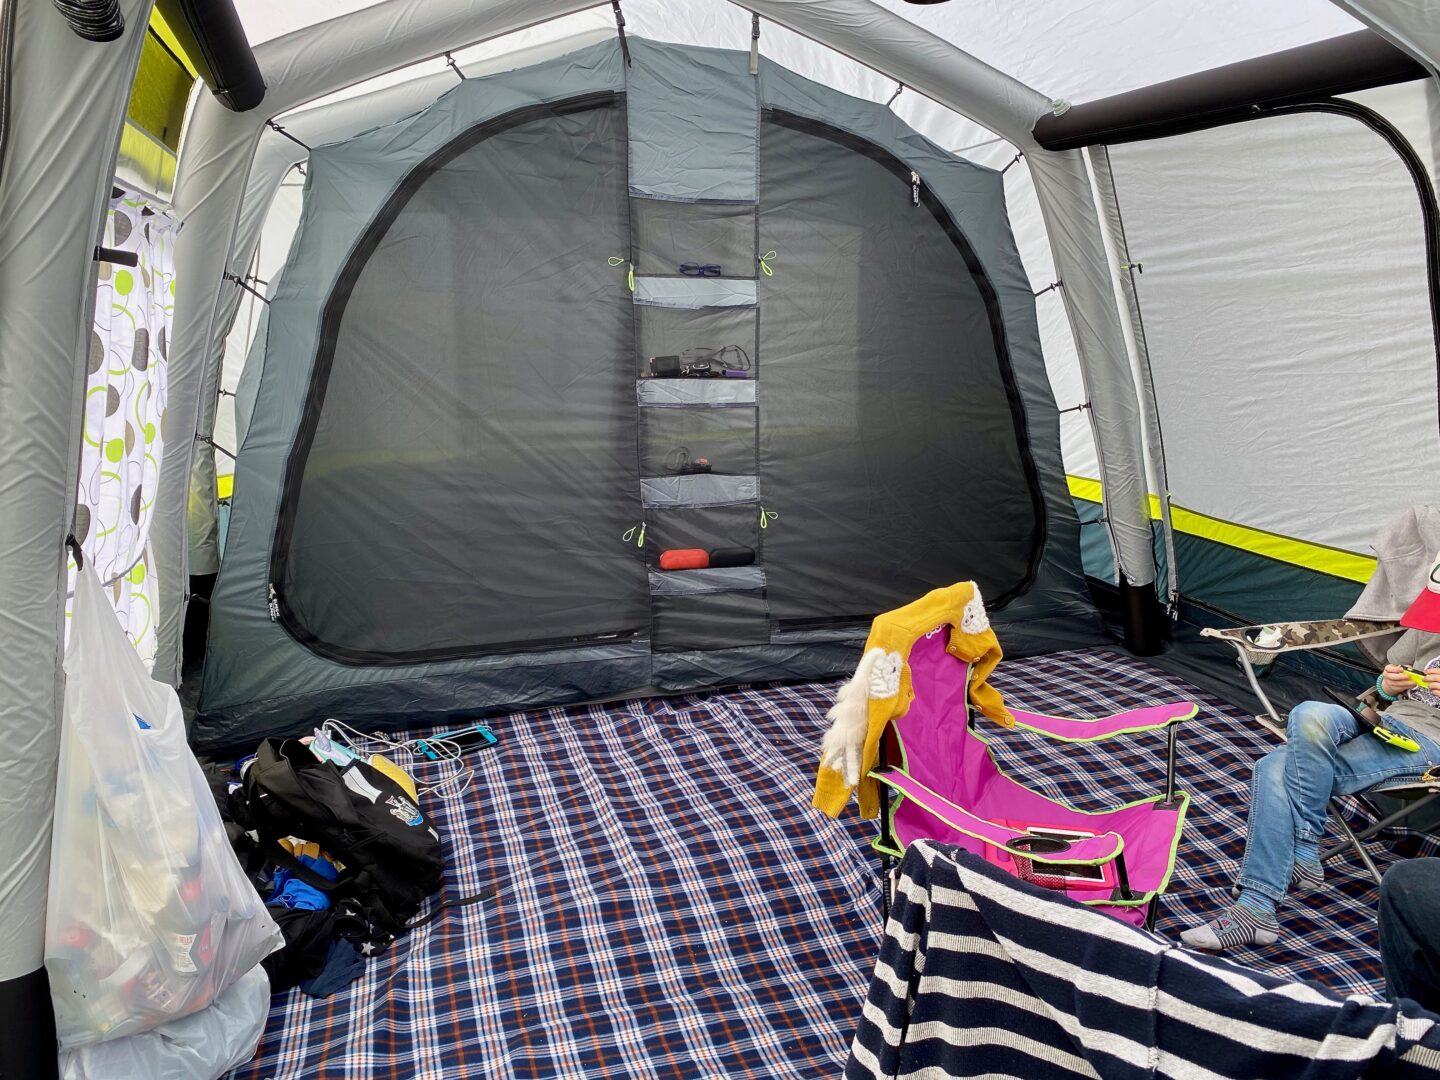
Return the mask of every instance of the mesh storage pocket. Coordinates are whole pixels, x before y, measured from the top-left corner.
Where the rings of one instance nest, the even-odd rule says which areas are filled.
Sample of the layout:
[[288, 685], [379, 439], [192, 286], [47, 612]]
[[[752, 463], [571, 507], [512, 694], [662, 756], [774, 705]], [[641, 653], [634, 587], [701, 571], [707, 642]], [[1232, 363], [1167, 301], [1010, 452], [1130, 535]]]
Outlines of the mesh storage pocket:
[[752, 205], [714, 204], [633, 198], [631, 207], [636, 273], [644, 275], [675, 275], [684, 266], [696, 275], [754, 278], [757, 271], [755, 244], [756, 207]]
[[698, 309], [645, 306], [636, 308], [638, 371], [643, 377], [656, 374], [649, 360], [653, 357], [676, 357], [680, 362], [713, 357], [724, 365], [749, 371], [752, 380], [755, 376], [756, 311], [751, 307], [705, 308]]
[[652, 649], [658, 653], [764, 644], [769, 640], [768, 610], [763, 590], [688, 596], [653, 596]]
[[756, 471], [756, 417], [754, 408], [738, 407], [646, 408], [640, 411], [640, 467], [643, 478], [706, 473], [716, 475], [754, 475]]
[[667, 508], [646, 507], [647, 537], [645, 547], [647, 562], [653, 566], [658, 565], [661, 552], [674, 549], [701, 549], [706, 550], [746, 548], [756, 552], [756, 561], [760, 562], [759, 541], [759, 507], [752, 504], [742, 506]]

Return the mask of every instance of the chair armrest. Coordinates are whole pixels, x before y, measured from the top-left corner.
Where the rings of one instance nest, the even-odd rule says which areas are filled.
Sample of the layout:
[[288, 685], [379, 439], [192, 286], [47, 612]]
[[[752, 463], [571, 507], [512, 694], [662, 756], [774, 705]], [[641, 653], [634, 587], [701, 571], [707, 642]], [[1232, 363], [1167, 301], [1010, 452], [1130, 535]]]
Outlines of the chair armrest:
[[950, 827], [964, 834], [1001, 848], [1016, 856], [1047, 864], [1098, 864], [1113, 861], [1123, 850], [1123, 837], [1112, 832], [1072, 842], [1066, 850], [1054, 854], [1028, 851], [1011, 845], [1012, 841], [1029, 834], [984, 819], [957, 805], [897, 769], [882, 769], [869, 772], [871, 777], [899, 792], [933, 814]]
[[1273, 623], [1268, 625], [1280, 632], [1281, 641], [1273, 647], [1263, 647], [1255, 644], [1252, 636], [1263, 627], [1251, 626], [1220, 628], [1207, 627], [1200, 630], [1201, 636], [1223, 641], [1250, 655], [1252, 662], [1267, 663], [1276, 656], [1292, 651], [1318, 649], [1393, 633], [1404, 628], [1395, 622], [1382, 622], [1354, 619], [1340, 619]]
[[1145, 707], [1104, 717], [1092, 718], [1064, 718], [1011, 709], [1017, 725], [1062, 742], [1093, 742], [1124, 734], [1166, 729], [1172, 724], [1195, 717], [1199, 706], [1188, 700]]

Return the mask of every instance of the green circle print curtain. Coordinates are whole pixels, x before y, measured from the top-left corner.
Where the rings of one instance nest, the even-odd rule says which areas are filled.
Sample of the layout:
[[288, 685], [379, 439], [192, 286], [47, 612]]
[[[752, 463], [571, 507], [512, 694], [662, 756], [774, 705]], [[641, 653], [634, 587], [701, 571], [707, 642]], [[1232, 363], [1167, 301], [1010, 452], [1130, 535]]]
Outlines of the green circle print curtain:
[[95, 568], [123, 628], [146, 664], [153, 662], [156, 646], [157, 583], [151, 573], [153, 562], [149, 537], [164, 443], [168, 341], [174, 301], [173, 245], [177, 226], [175, 220], [140, 197], [116, 188], [110, 200], [103, 245], [136, 254], [140, 262], [134, 267], [105, 263], [98, 264], [97, 298], [88, 359], [75, 535]]

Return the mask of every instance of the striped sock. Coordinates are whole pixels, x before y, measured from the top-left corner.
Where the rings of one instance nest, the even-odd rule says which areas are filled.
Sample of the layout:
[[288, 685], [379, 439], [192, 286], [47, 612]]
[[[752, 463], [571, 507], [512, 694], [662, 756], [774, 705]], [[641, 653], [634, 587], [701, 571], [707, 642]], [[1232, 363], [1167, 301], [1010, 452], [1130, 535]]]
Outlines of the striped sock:
[[1185, 931], [1181, 936], [1182, 943], [1193, 948], [1210, 951], [1216, 951], [1248, 945], [1270, 945], [1278, 940], [1280, 927], [1273, 913], [1262, 911], [1241, 899], [1231, 905], [1218, 917], [1209, 923]]
[[1325, 875], [1323, 865], [1318, 859], [1313, 860], [1297, 859], [1292, 873], [1291, 888], [1296, 891], [1317, 890], [1323, 888]]

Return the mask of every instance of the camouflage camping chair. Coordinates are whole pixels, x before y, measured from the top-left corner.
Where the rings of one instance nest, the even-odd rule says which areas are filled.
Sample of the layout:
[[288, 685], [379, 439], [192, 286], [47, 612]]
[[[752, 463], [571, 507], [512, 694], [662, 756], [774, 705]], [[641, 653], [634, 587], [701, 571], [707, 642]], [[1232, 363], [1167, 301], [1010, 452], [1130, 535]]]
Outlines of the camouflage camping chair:
[[1316, 650], [1354, 643], [1378, 667], [1384, 664], [1383, 651], [1368, 649], [1359, 643], [1396, 635], [1405, 629], [1397, 622], [1345, 618], [1335, 620], [1279, 623], [1262, 626], [1246, 626], [1220, 629], [1202, 628], [1201, 636], [1224, 641], [1236, 650], [1238, 661], [1263, 709], [1255, 718], [1257, 722], [1283, 738], [1285, 734], [1285, 721], [1271, 701], [1259, 681], [1282, 655], [1294, 652]]

